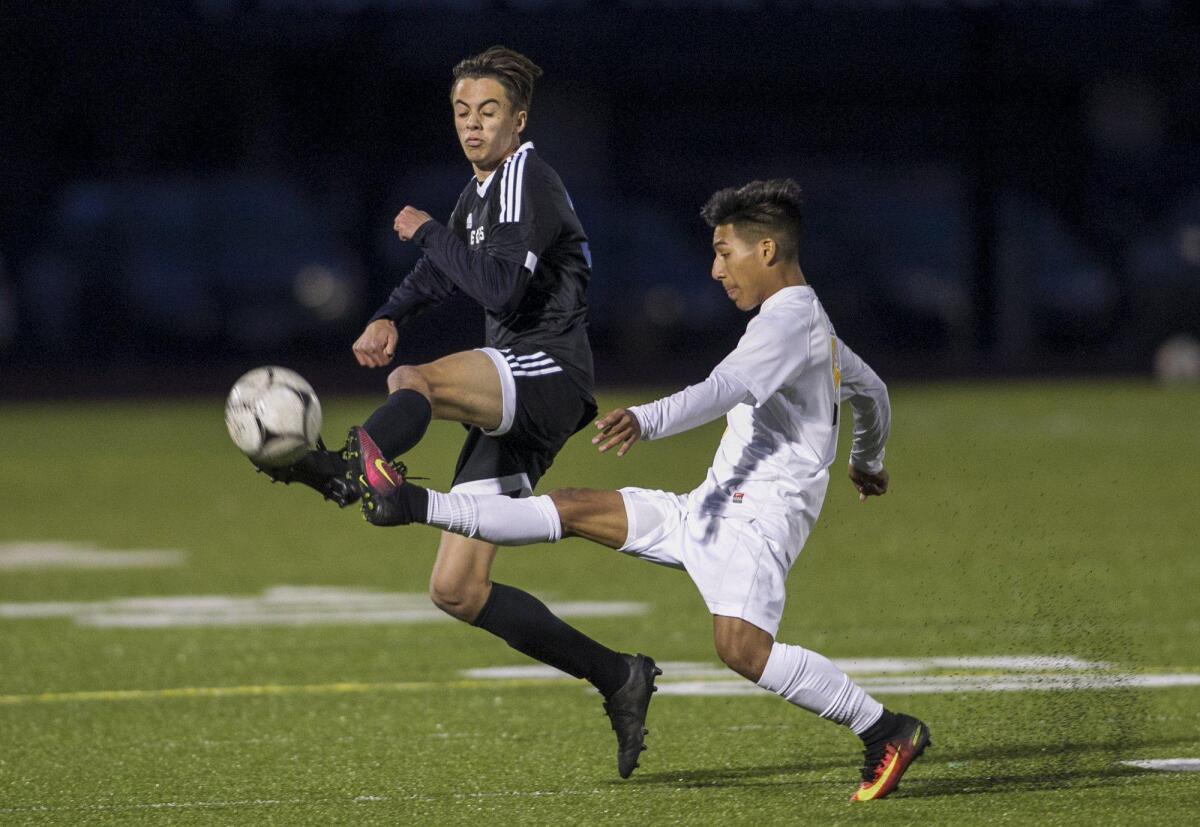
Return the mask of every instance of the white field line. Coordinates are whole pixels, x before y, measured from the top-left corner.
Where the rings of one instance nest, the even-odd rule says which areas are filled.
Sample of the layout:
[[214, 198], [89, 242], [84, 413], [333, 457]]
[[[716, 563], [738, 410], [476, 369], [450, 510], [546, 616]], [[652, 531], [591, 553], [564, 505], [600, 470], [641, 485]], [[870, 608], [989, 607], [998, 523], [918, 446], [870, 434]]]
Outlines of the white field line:
[[[1200, 674], [1131, 675], [1127, 674], [1099, 675], [1078, 675], [1048, 674], [1035, 676], [1017, 675], [967, 677], [941, 676], [913, 676], [902, 679], [879, 679], [863, 678], [856, 680], [865, 690], [874, 695], [947, 694], [978, 692], [1016, 692], [1097, 690], [1139, 688], [1143, 689], [1200, 686]], [[724, 681], [705, 681], [663, 682], [658, 685], [660, 696], [774, 696], [746, 681]]]
[[1134, 767], [1161, 771], [1182, 772], [1200, 772], [1200, 759], [1194, 758], [1176, 758], [1172, 759], [1159, 759], [1125, 760], [1120, 763]]
[[[1068, 656], [1018, 656], [926, 657], [922, 658], [888, 659], [862, 658], [857, 659], [839, 658], [833, 661], [843, 671], [856, 676], [927, 672], [937, 670], [976, 670], [1032, 672], [1072, 670], [1110, 670], [1113, 665], [1103, 662], [1087, 661]], [[571, 676], [549, 666], [538, 664], [519, 665], [468, 669], [461, 673], [464, 677], [482, 679], [555, 678], [570, 680]], [[664, 680], [677, 678], [728, 679], [733, 680], [737, 677], [727, 668], [716, 663], [663, 661], [657, 664], [664, 670]]]
[[[24, 602], [0, 603], [0, 619], [32, 619], [67, 618], [82, 626], [105, 628], [201, 628], [205, 627], [409, 624], [452, 621], [450, 617], [435, 607], [425, 593], [391, 593], [349, 588], [278, 586], [266, 590], [259, 596], [208, 595], [125, 598], [101, 601], [73, 602]], [[563, 617], [598, 617], [638, 615], [648, 612], [649, 605], [635, 602], [570, 601], [550, 604], [551, 610]]]
[[22, 542], [0, 543], [0, 571], [62, 569], [94, 570], [99, 569], [128, 569], [177, 567], [186, 564], [187, 553], [179, 550], [103, 550], [91, 544], [63, 542]]

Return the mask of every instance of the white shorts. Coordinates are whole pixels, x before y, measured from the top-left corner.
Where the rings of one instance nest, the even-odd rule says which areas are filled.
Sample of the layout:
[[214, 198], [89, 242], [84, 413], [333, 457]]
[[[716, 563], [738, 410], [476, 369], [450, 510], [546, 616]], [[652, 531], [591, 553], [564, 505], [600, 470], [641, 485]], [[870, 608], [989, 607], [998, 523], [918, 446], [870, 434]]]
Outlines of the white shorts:
[[712, 614], [741, 618], [774, 636], [778, 629], [785, 602], [785, 580], [795, 556], [761, 532], [752, 521], [694, 514], [687, 509], [687, 496], [662, 491], [637, 488], [621, 488], [629, 526], [626, 542], [619, 551], [659, 564], [686, 570]]

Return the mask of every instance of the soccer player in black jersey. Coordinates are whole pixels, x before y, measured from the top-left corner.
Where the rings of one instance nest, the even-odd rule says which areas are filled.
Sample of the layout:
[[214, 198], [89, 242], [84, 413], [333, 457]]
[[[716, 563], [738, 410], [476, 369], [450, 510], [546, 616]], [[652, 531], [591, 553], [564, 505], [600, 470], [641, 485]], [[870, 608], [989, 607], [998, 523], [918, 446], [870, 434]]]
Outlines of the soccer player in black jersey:
[[[451, 491], [479, 494], [529, 495], [567, 439], [595, 416], [592, 357], [586, 329], [586, 289], [591, 270], [587, 239], [559, 176], [523, 137], [534, 83], [542, 71], [522, 54], [497, 45], [455, 66], [451, 100], [458, 140], [474, 172], [445, 227], [414, 206], [404, 206], [393, 225], [401, 240], [418, 244], [425, 254], [372, 318], [352, 348], [361, 366], [389, 366], [395, 354], [398, 327], [423, 310], [461, 291], [486, 309], [486, 347], [444, 357], [428, 364], [399, 366], [388, 375], [389, 397], [362, 425], [387, 458], [401, 456], [420, 440], [432, 418], [469, 425]], [[443, 532], [429, 586], [434, 603], [449, 614], [497, 635], [518, 651], [592, 683], [600, 691], [618, 739], [618, 773], [628, 778], [643, 748], [644, 719], [658, 670], [650, 657], [613, 652], [566, 624], [532, 594], [489, 580], [496, 545]], [[277, 480], [307, 484], [345, 507], [360, 498], [359, 483], [350, 472], [354, 441], [339, 453], [320, 449], [289, 469], [263, 469]]]

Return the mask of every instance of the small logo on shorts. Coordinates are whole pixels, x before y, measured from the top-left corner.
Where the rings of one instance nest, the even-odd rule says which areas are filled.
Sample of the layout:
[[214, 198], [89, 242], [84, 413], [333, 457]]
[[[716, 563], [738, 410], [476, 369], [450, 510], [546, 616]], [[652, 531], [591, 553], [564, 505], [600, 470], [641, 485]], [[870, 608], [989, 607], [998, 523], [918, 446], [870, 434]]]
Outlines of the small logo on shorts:
[[736, 504], [741, 503], [744, 498], [744, 492], [734, 492], [732, 496], [732, 502]]

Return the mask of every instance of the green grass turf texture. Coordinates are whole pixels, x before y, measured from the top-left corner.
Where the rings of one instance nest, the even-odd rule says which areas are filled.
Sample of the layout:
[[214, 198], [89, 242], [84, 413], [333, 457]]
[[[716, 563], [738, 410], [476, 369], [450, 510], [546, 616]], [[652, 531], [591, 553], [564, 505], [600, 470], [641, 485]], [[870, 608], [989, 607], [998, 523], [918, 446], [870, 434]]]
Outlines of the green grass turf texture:
[[[189, 687], [433, 681], [434, 687], [269, 695], [0, 703], [0, 823], [352, 824], [433, 823], [896, 823], [1188, 823], [1200, 814], [1200, 774], [1153, 773], [1122, 767], [1122, 758], [1200, 757], [1200, 689], [883, 696], [885, 704], [929, 721], [935, 744], [888, 801], [850, 806], [861, 753], [852, 734], [772, 697], [658, 697], [650, 710], [649, 752], [630, 781], [615, 776], [613, 740], [597, 696], [580, 683], [451, 686], [462, 669], [529, 662], [497, 640], [462, 624], [165, 629], [88, 629], [66, 620], [0, 620], [0, 695]], [[892, 388], [895, 422], [888, 455], [893, 491], [862, 506], [843, 474], [848, 428], [820, 523], [792, 573], [781, 638], [838, 657], [1062, 654], [1160, 671], [1200, 671], [1200, 511], [1196, 504], [1200, 392], [1126, 383], [914, 385]], [[145, 595], [257, 594], [274, 585], [354, 586], [409, 593], [425, 590], [437, 535], [423, 526], [380, 531], [298, 487], [269, 486], [233, 448], [224, 431], [220, 399], [182, 402], [11, 404], [0, 407], [0, 540], [88, 541], [110, 549], [185, 549], [187, 566], [155, 570], [0, 572], [0, 600], [13, 601], [96, 600]], [[500, 552], [493, 576], [552, 600], [639, 600], [654, 606], [645, 616], [581, 619], [576, 624], [608, 645], [665, 659], [715, 662], [706, 611], [687, 576], [576, 541]], [[701, 480], [723, 426], [716, 423], [666, 441], [640, 444], [628, 457], [596, 456], [585, 434], [574, 437], [542, 485], [637, 486], [686, 491]], [[437, 423], [407, 463], [445, 488], [462, 435], [459, 426]], [[373, 407], [370, 399], [326, 399], [325, 432], [331, 443]], [[601, 409], [650, 398], [644, 392], [602, 394]]]

